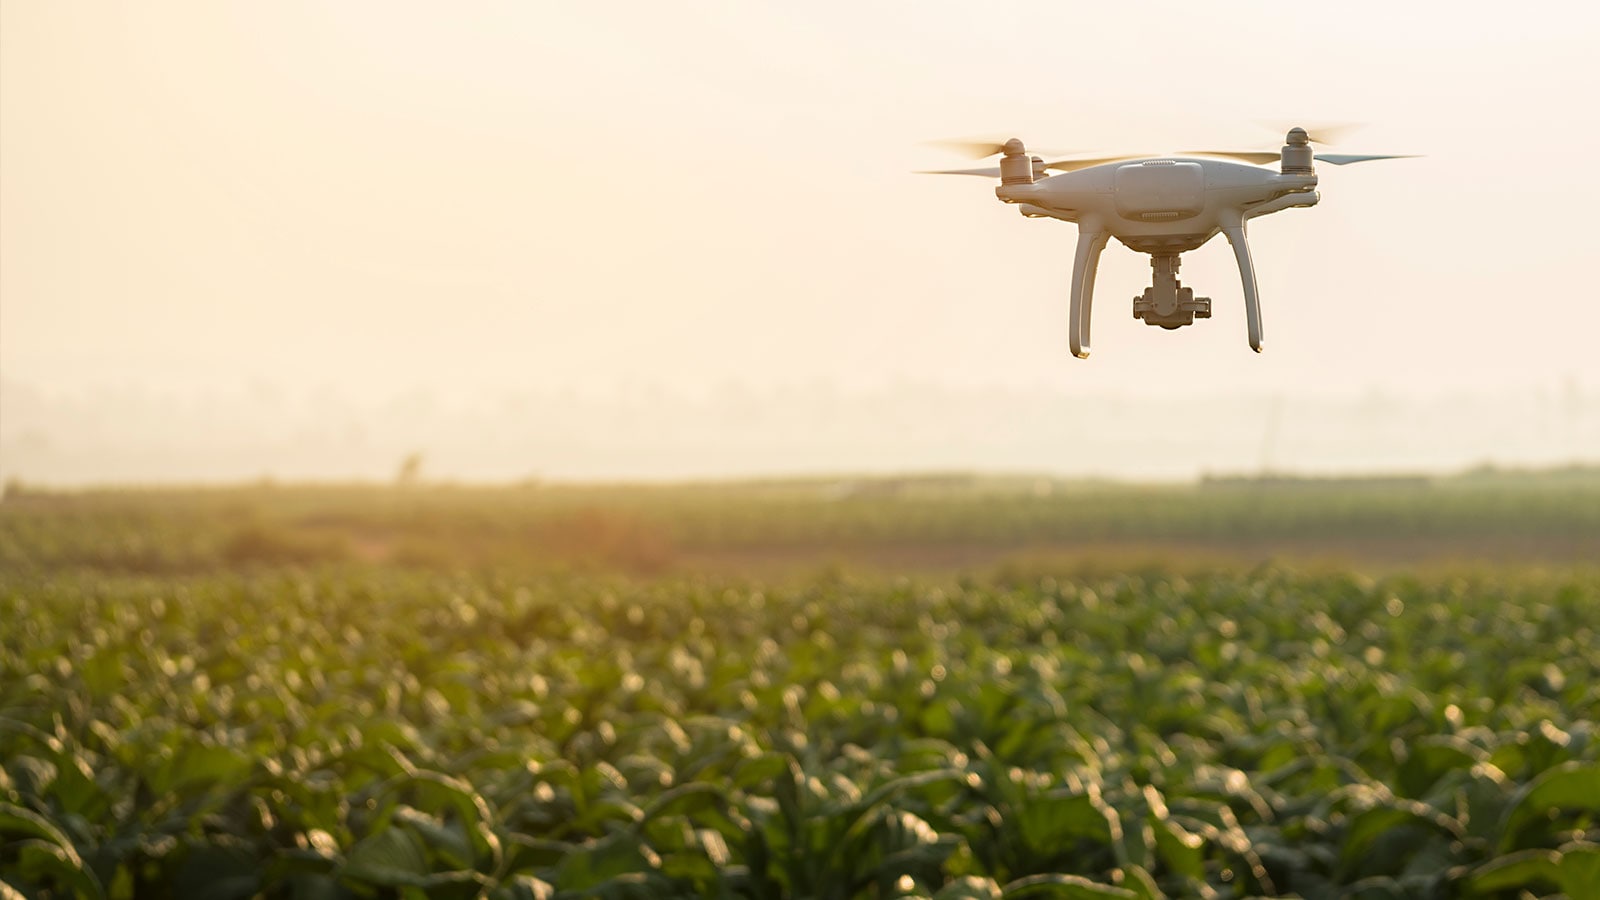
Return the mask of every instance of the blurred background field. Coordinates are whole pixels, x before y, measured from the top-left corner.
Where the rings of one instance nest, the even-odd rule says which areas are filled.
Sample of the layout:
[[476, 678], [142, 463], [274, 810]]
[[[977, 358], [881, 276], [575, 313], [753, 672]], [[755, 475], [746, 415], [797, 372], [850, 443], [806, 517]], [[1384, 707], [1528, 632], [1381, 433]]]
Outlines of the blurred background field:
[[11, 484], [0, 512], [0, 892], [7, 897], [858, 897], [1591, 897], [1600, 850], [1600, 474], [1577, 468], [1428, 478], [1230, 479], [1162, 486], [955, 475], [640, 486], [281, 485], [52, 491]]
[[257, 485], [239, 487], [53, 491], [12, 483], [0, 508], [0, 564], [13, 571], [89, 569], [160, 574], [279, 564], [393, 564], [427, 568], [574, 567], [654, 575], [673, 571], [767, 573], [836, 565], [892, 572], [948, 572], [1026, 561], [1109, 568], [1132, 562], [1221, 566], [1279, 560], [1384, 569], [1409, 564], [1558, 564], [1600, 561], [1600, 468], [1573, 467], [1538, 471], [1477, 470], [1445, 477], [1302, 478], [1271, 476], [1208, 479], [1195, 484], [1152, 485], [952, 474], [891, 478], [827, 478], [665, 485], [526, 484], [498, 487], [408, 483], [396, 485]]

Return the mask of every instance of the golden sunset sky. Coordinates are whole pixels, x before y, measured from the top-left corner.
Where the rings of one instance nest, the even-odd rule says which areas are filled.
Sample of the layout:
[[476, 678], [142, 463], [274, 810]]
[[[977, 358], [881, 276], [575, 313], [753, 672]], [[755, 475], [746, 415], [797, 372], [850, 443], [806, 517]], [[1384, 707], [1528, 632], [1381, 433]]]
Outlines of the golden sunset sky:
[[[1239, 396], [1490, 395], [1521, 389], [1600, 390], [1595, 271], [1600, 149], [1600, 11], [1585, 3], [982, 3], [132, 2], [91, 4], [9, 0], [0, 5], [0, 378], [45, 400], [0, 411], [0, 427], [14, 436], [42, 427], [35, 411], [89, 392], [139, 389], [181, 399], [213, 390], [326, 391], [366, 404], [422, 392], [444, 404], [520, 390], [708, 395], [732, 385], [758, 394], [818, 382], [849, 393], [903, 383], [1052, 391], [1067, 395]], [[1019, 136], [1041, 147], [1091, 151], [1277, 148], [1285, 125], [1362, 122], [1336, 152], [1423, 154], [1423, 158], [1321, 168], [1322, 205], [1256, 221], [1251, 234], [1263, 297], [1267, 353], [1248, 352], [1237, 272], [1221, 238], [1184, 258], [1183, 282], [1215, 300], [1214, 318], [1169, 334], [1131, 319], [1128, 299], [1149, 283], [1148, 259], [1113, 244], [1100, 266], [1092, 359], [1070, 358], [1065, 327], [1073, 226], [1021, 218], [983, 179], [913, 175], [912, 170], [969, 164], [920, 142], [969, 135]]]

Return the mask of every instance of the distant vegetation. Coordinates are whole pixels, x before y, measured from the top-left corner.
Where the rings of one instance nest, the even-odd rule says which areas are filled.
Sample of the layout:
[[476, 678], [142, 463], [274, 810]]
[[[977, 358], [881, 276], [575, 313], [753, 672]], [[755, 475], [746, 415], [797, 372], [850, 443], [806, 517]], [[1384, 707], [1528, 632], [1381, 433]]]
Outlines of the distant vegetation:
[[1593, 896], [1600, 848], [1600, 477], [1569, 473], [1480, 473], [1444, 480], [1228, 481], [1157, 487], [954, 476], [643, 487], [261, 486], [214, 490], [8, 491], [0, 522], [0, 898], [191, 896], [225, 898], [1108, 898]]
[[1190, 559], [1237, 563], [1268, 559], [1379, 564], [1426, 562], [1577, 562], [1600, 559], [1600, 468], [1533, 473], [1478, 471], [1450, 478], [1213, 478], [1196, 485], [1153, 486], [953, 475], [644, 486], [531, 484], [507, 487], [332, 485], [48, 492], [13, 486], [0, 506], [0, 568], [51, 570], [76, 567], [147, 573], [201, 572], [252, 564], [365, 562], [427, 567], [583, 568], [658, 573], [675, 569], [762, 572], [837, 563], [893, 570], [955, 570], [1022, 559], [1084, 562]]

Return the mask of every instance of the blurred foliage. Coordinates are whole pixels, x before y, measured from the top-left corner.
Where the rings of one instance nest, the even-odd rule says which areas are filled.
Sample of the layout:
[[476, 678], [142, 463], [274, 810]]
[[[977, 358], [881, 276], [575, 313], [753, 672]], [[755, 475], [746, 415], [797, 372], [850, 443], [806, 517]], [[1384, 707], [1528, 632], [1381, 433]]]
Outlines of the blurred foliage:
[[1194, 485], [1149, 486], [956, 476], [849, 480], [829, 479], [697, 485], [625, 486], [526, 485], [507, 487], [256, 486], [208, 489], [145, 489], [52, 492], [11, 485], [0, 507], [0, 567], [13, 571], [76, 568], [154, 574], [214, 571], [251, 565], [359, 561], [448, 569], [463, 567], [568, 567], [637, 573], [835, 561], [892, 569], [965, 568], [1023, 557], [1169, 561], [1174, 555], [1248, 562], [1271, 558], [1398, 562], [1425, 560], [1577, 562], [1600, 559], [1600, 474], [1581, 469], [1532, 474], [1476, 471], [1448, 479], [1214, 480]]
[[[835, 527], [870, 542], [994, 540], [1026, 520], [1061, 538], [1147, 527], [1172, 535], [1276, 525], [1308, 536], [1364, 523], [1384, 535], [1442, 523], [1456, 536], [1559, 533], [1592, 546], [1597, 531], [1580, 490], [1493, 486], [1073, 488], [974, 491], [958, 480], [855, 490], [810, 483], [718, 489], [305, 489], [9, 495], [0, 510], [0, 898], [189, 896], [295, 898], [866, 897], [1015, 898], [1592, 896], [1600, 865], [1600, 572], [1588, 567], [1476, 567], [1382, 576], [1262, 567], [1056, 569], [1041, 556], [983, 574], [894, 576], [833, 569], [773, 577], [687, 571], [682, 561], [713, 546], [828, 540]], [[1388, 526], [1362, 499], [1413, 514]]]

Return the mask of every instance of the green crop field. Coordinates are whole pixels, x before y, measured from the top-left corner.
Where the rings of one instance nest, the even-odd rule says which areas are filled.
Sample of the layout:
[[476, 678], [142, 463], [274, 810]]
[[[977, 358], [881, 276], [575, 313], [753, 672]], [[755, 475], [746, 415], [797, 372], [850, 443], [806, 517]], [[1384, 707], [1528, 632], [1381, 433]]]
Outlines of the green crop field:
[[285, 487], [49, 493], [13, 486], [0, 506], [0, 898], [677, 897], [1600, 897], [1600, 476], [1578, 471], [1528, 476], [1485, 474], [1433, 481], [1225, 482], [1159, 488], [950, 477], [661, 487]]

